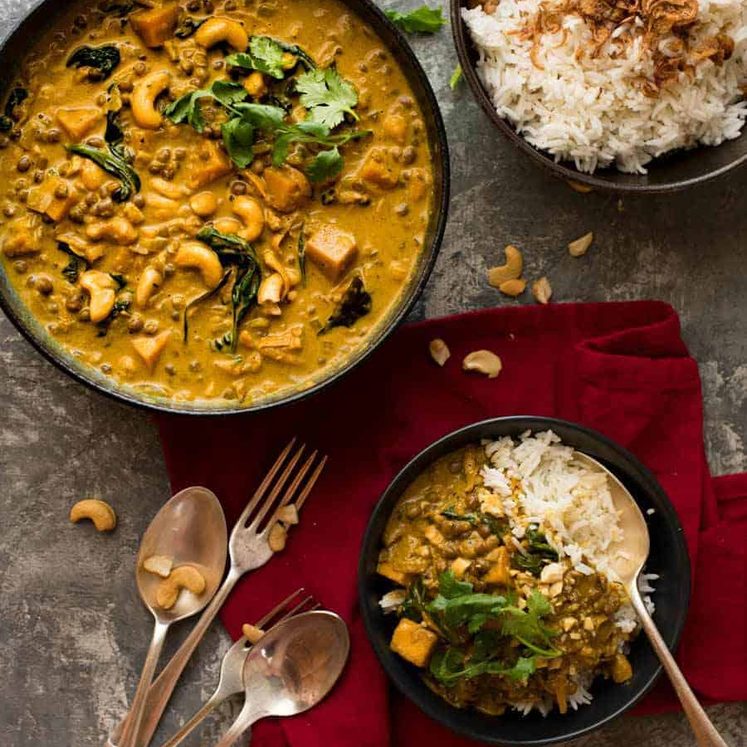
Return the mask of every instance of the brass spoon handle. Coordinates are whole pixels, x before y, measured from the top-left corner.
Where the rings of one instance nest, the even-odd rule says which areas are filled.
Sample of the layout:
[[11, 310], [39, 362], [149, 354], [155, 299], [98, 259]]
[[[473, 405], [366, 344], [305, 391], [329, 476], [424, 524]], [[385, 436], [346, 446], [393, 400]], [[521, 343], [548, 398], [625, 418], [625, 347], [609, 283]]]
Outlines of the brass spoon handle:
[[652, 646], [669, 678], [689, 721], [699, 747], [729, 747], [720, 735], [700, 704], [674, 659], [645, 606], [636, 589], [630, 595], [635, 609]]
[[[180, 676], [188, 661], [240, 576], [232, 567], [222, 584], [194, 627], [177, 651], [162, 670], [147, 692], [138, 741], [133, 747], [143, 747], [149, 744]], [[118, 738], [131, 718], [129, 712], [113, 730], [106, 743], [106, 747], [124, 747]]]
[[155, 671], [169, 625], [157, 620], [154, 629], [153, 635], [143, 666], [140, 678], [131, 704], [130, 715], [124, 727], [120, 747], [136, 747], [140, 727], [148, 693]]

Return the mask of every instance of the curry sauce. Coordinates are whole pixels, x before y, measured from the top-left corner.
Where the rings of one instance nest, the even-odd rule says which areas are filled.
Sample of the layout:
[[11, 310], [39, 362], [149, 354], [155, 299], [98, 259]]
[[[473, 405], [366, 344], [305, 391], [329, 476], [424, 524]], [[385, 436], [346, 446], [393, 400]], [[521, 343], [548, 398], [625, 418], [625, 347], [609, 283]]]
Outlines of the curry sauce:
[[422, 114], [403, 73], [375, 33], [344, 5], [334, 0], [189, 1], [176, 3], [71, 3], [52, 30], [38, 39], [8, 96], [0, 123], [0, 240], [3, 268], [33, 315], [69, 354], [134, 390], [174, 401], [213, 400], [249, 405], [307, 388], [353, 358], [388, 318], [413, 278], [433, 205], [433, 176]]

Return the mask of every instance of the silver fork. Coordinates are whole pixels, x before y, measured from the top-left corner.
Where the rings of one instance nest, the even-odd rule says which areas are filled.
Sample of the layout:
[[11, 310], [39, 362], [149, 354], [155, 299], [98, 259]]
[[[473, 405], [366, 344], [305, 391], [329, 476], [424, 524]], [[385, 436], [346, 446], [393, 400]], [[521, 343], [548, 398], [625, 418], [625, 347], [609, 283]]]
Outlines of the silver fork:
[[[328, 460], [326, 455], [317, 461], [317, 450], [309, 456], [299, 469], [295, 471], [305, 447], [301, 446], [294, 451], [295, 437], [284, 449], [255, 492], [234, 526], [229, 539], [230, 568], [224, 581], [192, 630], [151, 686], [146, 701], [137, 741], [138, 747], [148, 746], [183, 669], [225, 600], [241, 576], [264, 565], [273, 554], [268, 544], [268, 534], [279, 510], [297, 496], [294, 502], [299, 512]], [[106, 747], [115, 747], [122, 731], [126, 715], [115, 728], [106, 741]], [[259, 527], [272, 509], [271, 517], [263, 526]], [[276, 501], [285, 487], [285, 491], [279, 502]], [[311, 475], [305, 479], [311, 469]]]
[[[244, 635], [232, 645], [223, 658], [218, 685], [215, 691], [199, 710], [167, 741], [160, 747], [177, 747], [207, 716], [215, 708], [233, 695], [244, 692], [243, 677], [243, 668], [246, 657], [252, 645]], [[304, 592], [304, 588], [299, 588], [258, 621], [256, 627], [268, 630], [283, 621], [297, 614], [319, 608], [320, 605], [311, 594], [297, 601]], [[296, 604], [288, 609], [289, 605], [295, 600]]]

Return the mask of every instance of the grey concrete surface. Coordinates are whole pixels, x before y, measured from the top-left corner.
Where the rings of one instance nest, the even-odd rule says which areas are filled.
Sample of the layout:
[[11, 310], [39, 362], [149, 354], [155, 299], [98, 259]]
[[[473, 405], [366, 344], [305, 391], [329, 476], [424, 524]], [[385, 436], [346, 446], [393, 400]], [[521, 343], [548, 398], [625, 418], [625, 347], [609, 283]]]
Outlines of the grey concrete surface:
[[[159, 444], [148, 416], [81, 388], [39, 357], [5, 318], [0, 318], [0, 380], [5, 394], [0, 419], [0, 742], [6, 747], [49, 744], [85, 747], [98, 744], [121, 712], [133, 689], [150, 631], [150, 618], [139, 604], [131, 571], [139, 536], [169, 492]], [[495, 262], [503, 245], [512, 241], [524, 249], [528, 277], [549, 276], [558, 300], [661, 299], [671, 302], [681, 314], [685, 338], [702, 369], [705, 404], [705, 435], [712, 471], [717, 474], [747, 469], [747, 296], [746, 292], [747, 169], [685, 194], [620, 200], [596, 194], [579, 195], [523, 160], [493, 129], [464, 86], [453, 94], [446, 85], [456, 61], [447, 28], [435, 37], [412, 40], [436, 90], [447, 125], [452, 150], [453, 192], [449, 225], [437, 267], [413, 317], [432, 316], [508, 302], [485, 285], [485, 268]], [[160, 733], [170, 733], [209, 694], [228, 637], [216, 625], [188, 669]], [[695, 744], [681, 715], [622, 719], [581, 743], [605, 746]], [[97, 536], [90, 527], [71, 527], [65, 518], [71, 502], [97, 492], [116, 505], [122, 522], [112, 536]], [[743, 746], [747, 730], [747, 709], [743, 703], [711, 707], [711, 715], [731, 746]], [[597, 242], [584, 259], [572, 260], [565, 250], [566, 242], [593, 229]], [[205, 747], [215, 742], [231, 712], [224, 712], [190, 742]], [[30, 4], [27, 0], [1, 0], [0, 13], [4, 28]]]

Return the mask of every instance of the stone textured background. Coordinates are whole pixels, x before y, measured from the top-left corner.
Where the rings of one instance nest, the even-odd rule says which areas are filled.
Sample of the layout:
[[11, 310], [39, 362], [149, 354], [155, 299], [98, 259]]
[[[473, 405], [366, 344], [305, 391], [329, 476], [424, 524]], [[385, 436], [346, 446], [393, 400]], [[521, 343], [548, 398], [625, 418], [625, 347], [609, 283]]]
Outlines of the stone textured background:
[[[5, 388], [0, 427], [0, 742], [6, 747], [52, 744], [80, 747], [99, 744], [132, 693], [151, 629], [151, 619], [139, 602], [133, 580], [133, 561], [140, 535], [170, 491], [159, 445], [149, 417], [80, 387], [39, 357], [6, 320], [0, 316], [0, 378]], [[494, 130], [463, 85], [453, 94], [446, 85], [456, 62], [448, 30], [436, 36], [411, 40], [441, 101], [451, 146], [453, 175], [450, 220], [438, 265], [413, 317], [433, 316], [509, 302], [485, 285], [485, 268], [496, 262], [505, 243], [517, 243], [525, 252], [527, 277], [549, 276], [558, 301], [658, 298], [672, 303], [681, 314], [685, 338], [702, 369], [706, 415], [705, 434], [711, 468], [717, 474], [746, 469], [747, 405], [747, 245], [747, 194], [744, 170], [685, 194], [619, 200], [606, 195], [579, 195], [524, 160]], [[216, 625], [205, 640], [180, 686], [160, 733], [164, 738], [207, 697], [214, 685], [227, 637]], [[652, 718], [623, 718], [579, 744], [618, 747], [630, 745], [695, 745], [683, 716], [671, 715]], [[122, 521], [113, 536], [97, 536], [91, 527], [70, 527], [66, 518], [71, 502], [97, 492], [115, 505]], [[733, 703], [709, 709], [717, 725], [732, 747], [745, 745], [747, 706]], [[573, 260], [564, 249], [567, 242], [593, 229], [596, 243], [585, 259]], [[192, 740], [193, 745], [214, 745], [231, 711], [227, 709]], [[3, 34], [30, 4], [25, 0], [0, 0]], [[176, 629], [172, 644], [185, 632]]]

